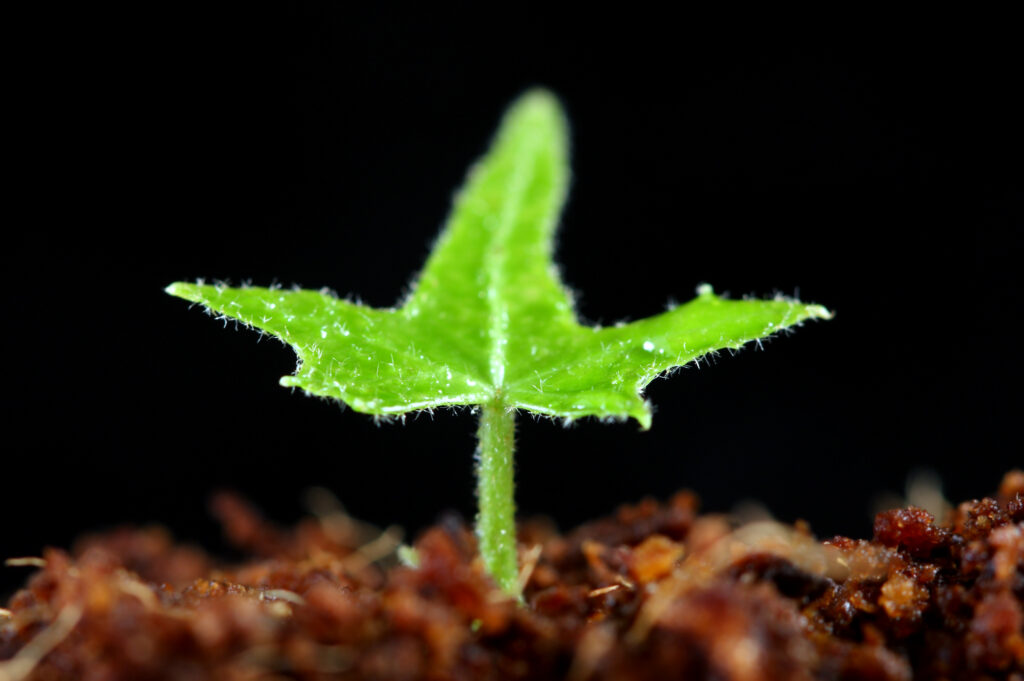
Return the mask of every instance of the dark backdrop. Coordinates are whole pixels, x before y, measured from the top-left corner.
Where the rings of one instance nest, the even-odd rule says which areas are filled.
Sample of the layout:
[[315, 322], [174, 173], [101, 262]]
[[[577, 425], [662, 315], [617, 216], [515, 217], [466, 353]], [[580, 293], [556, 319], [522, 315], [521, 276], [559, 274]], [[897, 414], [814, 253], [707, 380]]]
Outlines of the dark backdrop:
[[[418, 530], [449, 508], [472, 517], [473, 417], [442, 412], [393, 426], [278, 387], [277, 379], [295, 368], [291, 350], [214, 321], [161, 291], [170, 281], [200, 277], [333, 288], [381, 307], [394, 303], [420, 266], [470, 162], [483, 151], [505, 105], [528, 86], [544, 85], [559, 93], [572, 121], [574, 182], [557, 249], [565, 281], [579, 293], [581, 316], [600, 323], [651, 315], [705, 281], [733, 294], [795, 293], [838, 311], [835, 319], [652, 384], [648, 392], [657, 409], [652, 430], [582, 421], [571, 428], [523, 417], [518, 435], [517, 497], [521, 514], [550, 514], [564, 527], [643, 497], [693, 487], [713, 511], [756, 498], [785, 520], [805, 518], [819, 534], [869, 535], [872, 499], [900, 489], [913, 468], [934, 467], [954, 500], [987, 494], [1010, 466], [1019, 465], [1019, 292], [1019, 117], [1012, 94], [1018, 51], [993, 37], [873, 35], [845, 43], [822, 31], [812, 43], [664, 23], [658, 16], [626, 18], [599, 29], [537, 12], [490, 23], [454, 13], [344, 15], [330, 10], [248, 6], [139, 16], [62, 17], [59, 32], [41, 31], [15, 90], [19, 118], [5, 292], [8, 396], [0, 556], [38, 554], [43, 545], [68, 546], [79, 534], [123, 523], [161, 522], [185, 539], [220, 546], [205, 504], [214, 489], [238, 489], [276, 519], [290, 523], [302, 513], [301, 491], [314, 484], [331, 488], [358, 518]], [[1, 583], [8, 588], [25, 575], [9, 570]]]

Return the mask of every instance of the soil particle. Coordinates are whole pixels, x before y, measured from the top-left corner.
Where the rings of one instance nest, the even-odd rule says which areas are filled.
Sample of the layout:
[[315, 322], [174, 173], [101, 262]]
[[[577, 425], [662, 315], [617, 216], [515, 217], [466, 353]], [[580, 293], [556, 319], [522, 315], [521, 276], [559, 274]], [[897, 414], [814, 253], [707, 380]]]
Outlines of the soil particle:
[[125, 529], [83, 539], [70, 551], [47, 549], [37, 572], [0, 612], [0, 681], [77, 679], [83, 681], [244, 681], [356, 679], [492, 679], [647, 680], [677, 678], [728, 681], [795, 681], [1024, 680], [1024, 472], [1008, 473], [994, 497], [964, 502], [940, 520], [914, 506], [878, 514], [872, 541], [839, 537], [817, 542], [806, 529], [763, 520], [736, 527], [727, 517], [699, 514], [696, 496], [683, 492], [664, 504], [646, 500], [563, 535], [542, 519], [522, 523], [519, 534], [524, 593], [521, 603], [498, 592], [482, 568], [471, 529], [449, 517], [416, 540], [417, 568], [399, 565], [394, 532], [369, 529], [328, 504], [293, 529], [278, 529], [238, 497], [218, 496], [213, 506], [230, 540], [252, 558], [238, 565], [224, 565], [196, 548], [176, 544], [162, 528]]
[[938, 548], [947, 544], [949, 540], [949, 530], [935, 526], [933, 516], [925, 510], [913, 507], [882, 512], [876, 515], [874, 526], [874, 540], [886, 546], [904, 548], [914, 557], [925, 558]]

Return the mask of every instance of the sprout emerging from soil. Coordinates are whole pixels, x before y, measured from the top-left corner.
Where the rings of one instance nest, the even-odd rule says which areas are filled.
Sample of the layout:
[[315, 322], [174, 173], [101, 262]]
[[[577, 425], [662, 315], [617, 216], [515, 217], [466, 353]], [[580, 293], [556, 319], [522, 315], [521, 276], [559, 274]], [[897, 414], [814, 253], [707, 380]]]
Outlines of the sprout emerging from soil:
[[539, 90], [526, 93], [509, 108], [489, 152], [472, 168], [433, 251], [411, 294], [396, 308], [376, 309], [321, 291], [174, 283], [166, 291], [275, 336], [292, 346], [301, 361], [295, 374], [281, 378], [281, 384], [338, 400], [363, 413], [386, 417], [464, 404], [479, 407], [477, 467], [479, 509], [476, 528], [482, 559], [498, 585], [511, 596], [519, 593], [513, 498], [514, 419], [520, 410], [568, 421], [585, 416], [620, 420], [634, 417], [645, 430], [651, 426], [652, 411], [642, 392], [654, 378], [723, 348], [736, 348], [810, 319], [832, 316], [824, 307], [779, 297], [769, 300], [726, 300], [714, 294], [710, 285], [699, 286], [697, 298], [659, 315], [607, 328], [581, 326], [552, 260], [553, 238], [569, 184], [567, 126], [561, 107], [553, 94]]

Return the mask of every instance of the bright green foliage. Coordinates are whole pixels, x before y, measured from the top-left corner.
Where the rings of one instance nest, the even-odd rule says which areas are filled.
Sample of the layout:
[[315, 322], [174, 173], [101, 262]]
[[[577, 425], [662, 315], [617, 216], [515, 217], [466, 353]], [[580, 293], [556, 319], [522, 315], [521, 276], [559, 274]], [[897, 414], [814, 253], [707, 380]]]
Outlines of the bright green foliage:
[[295, 349], [301, 361], [296, 374], [282, 378], [281, 384], [342, 401], [358, 411], [382, 416], [444, 406], [480, 405], [477, 532], [485, 565], [505, 592], [518, 593], [513, 490], [514, 411], [520, 409], [555, 417], [635, 418], [645, 429], [651, 425], [651, 408], [642, 398], [643, 388], [658, 375], [722, 348], [736, 348], [813, 317], [829, 318], [826, 308], [786, 299], [732, 301], [716, 297], [709, 286], [701, 286], [696, 299], [657, 316], [608, 328], [581, 326], [552, 262], [553, 236], [568, 186], [567, 126], [555, 97], [539, 90], [525, 95], [509, 110], [490, 152], [473, 168], [439, 240], [411, 296], [397, 309], [375, 309], [316, 291], [176, 283], [166, 291], [281, 338]]
[[632, 417], [649, 428], [652, 412], [641, 396], [643, 388], [661, 373], [721, 348], [735, 348], [811, 317], [829, 317], [825, 308], [784, 299], [731, 301], [717, 297], [705, 286], [694, 300], [657, 316], [615, 327], [595, 328], [580, 325], [552, 263], [552, 238], [568, 185], [566, 124], [556, 100], [545, 92], [531, 92], [519, 100], [507, 114], [491, 151], [471, 172], [440, 239], [411, 297], [398, 309], [374, 309], [320, 292], [175, 283], [167, 291], [280, 337], [294, 348], [302, 361], [296, 375], [282, 378], [282, 385], [297, 386], [313, 394], [335, 398], [366, 414], [390, 415], [443, 406], [493, 403], [556, 417]]

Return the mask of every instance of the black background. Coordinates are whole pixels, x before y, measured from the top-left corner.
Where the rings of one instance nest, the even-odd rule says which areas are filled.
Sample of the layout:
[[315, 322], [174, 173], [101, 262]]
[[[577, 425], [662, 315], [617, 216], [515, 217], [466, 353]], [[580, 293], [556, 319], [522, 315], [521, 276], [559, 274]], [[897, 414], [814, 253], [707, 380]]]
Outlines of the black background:
[[[522, 515], [549, 514], [565, 527], [640, 498], [693, 487], [711, 510], [724, 511], [743, 499], [759, 499], [783, 520], [806, 518], [818, 534], [869, 535], [871, 502], [883, 491], [899, 492], [913, 468], [933, 467], [953, 500], [985, 495], [1020, 457], [1019, 245], [1018, 49], [996, 37], [900, 32], [841, 41], [820, 26], [809, 41], [639, 15], [599, 27], [534, 9], [501, 19], [434, 11], [350, 14], [321, 8], [248, 6], [46, 19], [25, 55], [10, 107], [17, 115], [4, 305], [8, 396], [0, 555], [36, 555], [44, 545], [68, 546], [78, 534], [124, 523], [162, 523], [180, 537], [220, 550], [218, 530], [205, 508], [212, 490], [235, 488], [283, 523], [302, 515], [301, 490], [316, 484], [332, 489], [354, 515], [381, 525], [399, 523], [414, 533], [449, 508], [473, 516], [473, 417], [443, 412], [392, 425], [278, 387], [277, 379], [295, 368], [291, 350], [222, 325], [161, 292], [170, 281], [201, 278], [332, 287], [380, 307], [395, 303], [423, 261], [468, 165], [483, 152], [504, 107], [528, 86], [545, 85], [561, 96], [572, 124], [574, 182], [557, 249], [564, 279], [578, 294], [583, 318], [605, 323], [655, 314], [705, 281], [732, 295], [794, 293], [837, 310], [836, 318], [649, 386], [656, 409], [653, 430], [583, 421], [569, 428], [523, 416], [518, 434], [517, 499]], [[25, 575], [8, 569], [0, 585], [8, 589]]]

